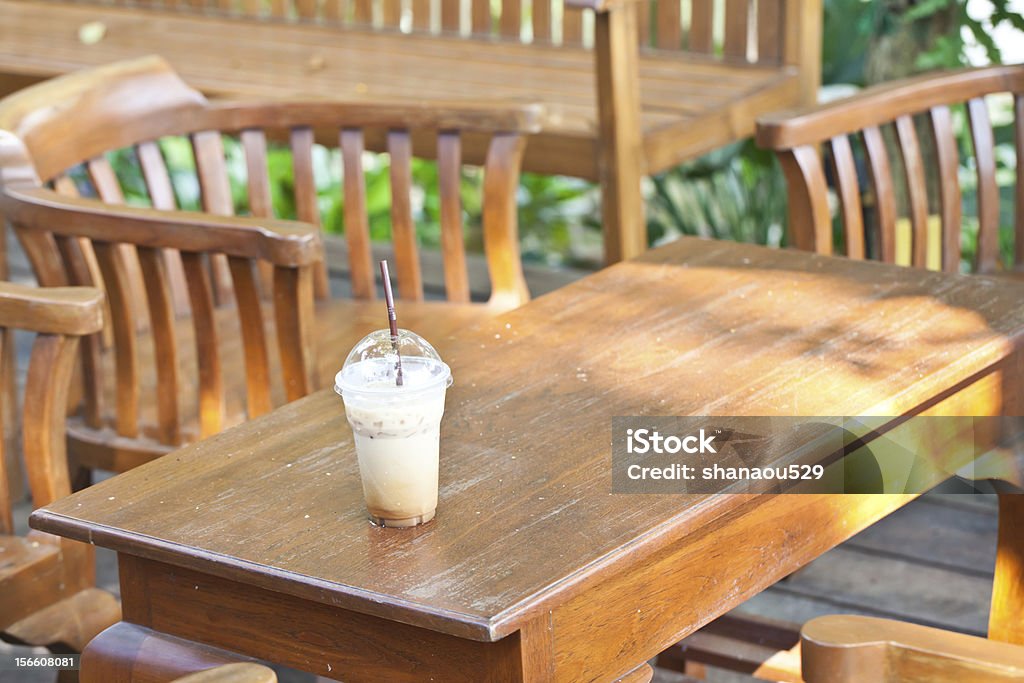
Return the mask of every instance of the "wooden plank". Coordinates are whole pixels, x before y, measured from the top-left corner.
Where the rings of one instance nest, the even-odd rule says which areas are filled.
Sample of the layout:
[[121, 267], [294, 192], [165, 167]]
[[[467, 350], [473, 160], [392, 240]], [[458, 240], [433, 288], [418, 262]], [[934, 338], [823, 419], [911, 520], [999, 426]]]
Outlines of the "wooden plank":
[[415, 227], [412, 214], [412, 204], [411, 143], [408, 131], [389, 131], [387, 144], [390, 159], [391, 207], [392, 236], [394, 247], [399, 294], [401, 298], [416, 301], [423, 300], [423, 287], [420, 269]]
[[[681, 0], [657, 0], [657, 47], [661, 49], [676, 50], [681, 49]], [[648, 10], [646, 3], [640, 1], [638, 11], [641, 16]], [[644, 26], [642, 20], [639, 25]]]
[[470, 301], [470, 290], [463, 232], [461, 190], [461, 148], [459, 134], [452, 132], [441, 132], [438, 137], [438, 171], [440, 202], [441, 244], [444, 290], [449, 301], [465, 303]]
[[912, 266], [920, 268], [926, 267], [928, 248], [928, 207], [927, 186], [922, 155], [915, 128], [914, 120], [909, 116], [899, 116], [895, 122], [896, 135], [903, 162], [904, 176], [909, 198], [912, 229]]
[[599, 125], [601, 136], [598, 156], [606, 264], [640, 255], [647, 247], [647, 234], [640, 183], [646, 170], [639, 124], [640, 100], [637, 75], [637, 54], [636, 5], [630, 3], [595, 16], [595, 48], [597, 64], [597, 90]]
[[179, 357], [172, 290], [165, 255], [158, 249], [139, 247], [138, 254], [146, 290], [155, 360], [153, 364], [157, 378], [156, 395], [159, 438], [164, 444], [178, 445], [182, 444], [181, 419], [178, 402], [181, 385], [179, 374]]
[[[177, 210], [177, 202], [168, 170], [158, 143], [154, 142], [143, 142], [136, 146], [136, 152], [153, 208], [164, 210]], [[188, 310], [188, 297], [180, 255], [176, 250], [163, 250], [176, 315], [185, 315]]]
[[986, 105], [984, 99], [975, 98], [968, 101], [967, 106], [977, 173], [977, 197], [979, 225], [976, 270], [981, 273], [990, 273], [996, 271], [999, 261], [999, 191], [995, 176], [994, 139]]
[[354, 296], [363, 299], [374, 299], [376, 295], [374, 271], [370, 257], [370, 247], [365, 182], [362, 160], [364, 150], [363, 133], [361, 129], [343, 129], [341, 133], [341, 144], [344, 172], [344, 219], [345, 237], [348, 245], [351, 282]]
[[749, 0], [725, 0], [725, 21], [724, 52], [726, 56], [746, 59], [747, 55], [749, 23]]
[[895, 194], [890, 164], [885, 142], [880, 129], [874, 126], [870, 126], [863, 129], [862, 133], [868, 161], [880, 243], [880, 259], [891, 264], [895, 262], [895, 233], [896, 213]]
[[782, 29], [783, 15], [782, 0], [757, 0], [757, 62], [762, 63], [778, 63], [782, 53]]
[[714, 51], [714, 0], [691, 0], [691, 12], [687, 46], [687, 49], [693, 52], [710, 54]]
[[[195, 159], [197, 177], [200, 187], [203, 212], [221, 216], [234, 216], [233, 200], [225, 163], [225, 156], [220, 130], [195, 132], [190, 137]], [[232, 300], [230, 274], [224, 254], [213, 254], [210, 258], [211, 275], [215, 300], [218, 305], [223, 305]]]
[[[301, 221], [320, 227], [321, 221], [317, 188], [313, 168], [313, 155], [314, 135], [310, 127], [296, 127], [291, 130], [290, 141], [292, 156], [294, 187], [297, 217]], [[325, 262], [316, 266], [314, 272], [314, 283], [317, 300], [329, 298], [329, 285], [327, 277], [327, 264]]]
[[865, 259], [865, 239], [860, 190], [855, 162], [848, 137], [844, 135], [834, 137], [830, 142], [831, 155], [836, 181], [837, 193], [839, 198], [846, 245], [846, 255], [853, 259]]
[[200, 437], [205, 437], [217, 433], [223, 428], [226, 411], [223, 376], [219, 354], [219, 344], [214, 312], [213, 291], [210, 274], [204, 263], [202, 254], [193, 252], [182, 253], [191, 305], [198, 373]]
[[960, 272], [961, 251], [960, 238], [961, 233], [962, 201], [959, 179], [959, 154], [948, 107], [942, 106], [930, 109], [930, 118], [938, 165], [940, 212], [942, 228], [942, 269], [947, 272]]

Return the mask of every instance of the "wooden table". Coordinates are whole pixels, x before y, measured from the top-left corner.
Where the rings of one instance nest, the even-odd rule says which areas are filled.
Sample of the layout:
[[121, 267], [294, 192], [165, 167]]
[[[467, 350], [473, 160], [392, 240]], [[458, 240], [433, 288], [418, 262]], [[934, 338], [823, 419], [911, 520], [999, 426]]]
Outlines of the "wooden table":
[[[582, 681], [644, 678], [643, 661], [910, 500], [913, 496], [636, 496], [610, 493], [610, 417], [617, 415], [821, 415], [992, 414], [1017, 411], [1018, 343], [1024, 330], [1024, 285], [726, 243], [685, 239], [579, 281], [455, 338], [435, 340], [455, 373], [442, 430], [441, 503], [436, 521], [411, 531], [374, 528], [366, 521], [351, 436], [339, 398], [329, 389], [36, 511], [30, 523], [36, 528], [112, 548], [119, 553], [124, 620], [133, 625], [349, 681]], [[106, 649], [94, 644], [86, 666], [112, 666]], [[995, 620], [1013, 618], [1017, 604], [994, 609]]]

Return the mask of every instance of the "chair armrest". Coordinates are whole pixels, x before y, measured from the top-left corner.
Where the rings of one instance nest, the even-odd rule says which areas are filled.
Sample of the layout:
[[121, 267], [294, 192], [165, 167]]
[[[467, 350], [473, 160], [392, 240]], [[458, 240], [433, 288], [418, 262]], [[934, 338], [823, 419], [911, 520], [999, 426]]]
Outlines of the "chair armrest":
[[984, 680], [990, 683], [1024, 680], [1024, 647], [907, 623], [877, 618], [843, 615], [830, 615], [811, 620], [805, 624], [801, 632], [802, 672], [806, 683], [850, 683], [868, 681], [882, 683], [909, 680], [927, 680], [933, 683], [953, 683]]
[[274, 671], [268, 667], [253, 663], [235, 663], [220, 666], [174, 679], [173, 683], [276, 683], [278, 679]]
[[93, 287], [66, 287], [42, 288], [0, 281], [0, 326], [42, 333], [76, 336], [87, 335], [100, 331], [103, 324], [103, 292]]
[[848, 134], [866, 127], [886, 123], [900, 116], [926, 111], [932, 107], [957, 103], [989, 93], [1010, 91], [1024, 92], [1024, 65], [1014, 65], [963, 69], [925, 74], [876, 85], [850, 96], [819, 105], [766, 115], [758, 119], [755, 138], [760, 147], [776, 151], [819, 142], [840, 135]]
[[214, 252], [236, 257], [266, 260], [277, 266], [300, 266], [312, 264], [324, 258], [318, 227], [309, 224], [293, 221], [244, 217], [226, 217], [196, 212], [171, 211], [107, 204], [95, 200], [66, 197], [46, 188], [7, 187], [0, 195], [0, 209], [16, 227], [39, 230], [70, 237], [83, 237], [102, 242], [133, 244], [139, 246], [177, 249], [186, 252]]

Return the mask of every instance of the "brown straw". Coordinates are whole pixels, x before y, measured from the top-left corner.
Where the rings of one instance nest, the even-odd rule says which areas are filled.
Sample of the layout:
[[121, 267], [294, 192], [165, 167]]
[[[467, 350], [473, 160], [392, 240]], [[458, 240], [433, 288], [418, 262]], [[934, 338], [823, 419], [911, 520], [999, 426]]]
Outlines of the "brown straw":
[[383, 283], [389, 324], [392, 345], [397, 357], [396, 368], [396, 386], [403, 386], [403, 375], [401, 359], [398, 342], [398, 331], [394, 300], [387, 262], [386, 260], [381, 260], [379, 265]]

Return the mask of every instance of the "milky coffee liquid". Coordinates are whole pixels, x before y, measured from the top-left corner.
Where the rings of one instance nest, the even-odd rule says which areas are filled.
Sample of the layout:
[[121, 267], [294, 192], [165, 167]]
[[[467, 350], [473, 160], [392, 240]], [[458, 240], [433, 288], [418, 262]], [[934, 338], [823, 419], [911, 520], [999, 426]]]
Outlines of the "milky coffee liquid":
[[413, 526], [428, 521], [434, 516], [438, 499], [439, 429], [444, 407], [445, 389], [443, 385], [435, 390], [411, 393], [409, 397], [401, 397], [400, 390], [393, 396], [396, 400], [381, 399], [365, 400], [354, 396], [346, 397], [345, 410], [353, 431], [366, 505], [373, 521], [383, 526]]

